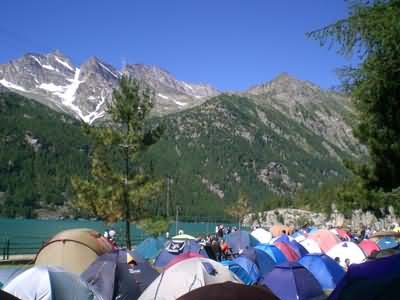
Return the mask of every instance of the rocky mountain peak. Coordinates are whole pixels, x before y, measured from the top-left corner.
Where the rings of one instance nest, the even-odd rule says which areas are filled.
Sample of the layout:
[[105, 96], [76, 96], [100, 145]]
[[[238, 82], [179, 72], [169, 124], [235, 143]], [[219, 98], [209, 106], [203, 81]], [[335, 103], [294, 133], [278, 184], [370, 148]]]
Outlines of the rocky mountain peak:
[[[34, 99], [54, 109], [68, 113], [86, 122], [91, 123], [105, 115], [104, 109], [106, 102], [111, 101], [112, 91], [116, 86], [119, 77], [122, 73], [111, 65], [96, 57], [91, 57], [80, 66], [75, 66], [72, 60], [58, 50], [46, 54], [28, 53], [22, 57], [11, 61], [6, 64], [0, 65], [0, 85], [6, 88]], [[209, 98], [219, 93], [209, 85], [197, 84], [191, 84], [178, 80], [170, 73], [154, 65], [133, 64], [125, 66], [122, 71], [132, 77], [145, 82], [155, 91], [156, 101], [154, 113], [161, 115], [175, 112], [199, 105]]]
[[280, 74], [272, 80], [258, 85], [256, 85], [247, 90], [247, 93], [254, 95], [268, 95], [274, 97], [281, 97], [293, 99], [294, 98], [298, 99], [301, 98], [304, 100], [314, 98], [315, 93], [320, 93], [321, 91], [319, 87], [307, 81], [300, 80], [289, 74], [285, 72]]
[[98, 58], [94, 56], [92, 57], [91, 57], [85, 62], [80, 66], [82, 76], [98, 75], [106, 79], [107, 80], [114, 81], [118, 79], [120, 75], [120, 73], [112, 66], [106, 63]]

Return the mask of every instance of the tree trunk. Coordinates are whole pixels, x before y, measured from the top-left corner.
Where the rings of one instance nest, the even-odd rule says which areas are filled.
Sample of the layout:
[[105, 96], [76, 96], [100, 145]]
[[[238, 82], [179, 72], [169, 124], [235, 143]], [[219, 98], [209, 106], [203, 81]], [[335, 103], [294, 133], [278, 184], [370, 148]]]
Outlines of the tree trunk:
[[131, 250], [131, 246], [130, 231], [130, 223], [128, 219], [126, 219], [125, 222], [125, 236], [126, 246], [128, 250]]
[[[123, 198], [124, 196], [125, 216], [125, 236], [126, 246], [128, 250], [131, 250], [130, 226], [130, 221], [131, 217], [130, 212], [130, 208], [128, 196], [128, 189], [129, 167], [129, 149], [128, 144], [126, 141], [125, 156], [125, 176], [124, 189], [124, 193]], [[130, 129], [129, 124], [129, 119], [127, 123], [127, 128], [126, 135], [128, 138]]]

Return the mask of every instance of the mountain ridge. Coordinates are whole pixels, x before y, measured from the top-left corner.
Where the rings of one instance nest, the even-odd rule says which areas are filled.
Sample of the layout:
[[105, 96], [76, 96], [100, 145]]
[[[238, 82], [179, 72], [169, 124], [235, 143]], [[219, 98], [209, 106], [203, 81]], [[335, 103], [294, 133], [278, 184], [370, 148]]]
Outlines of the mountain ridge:
[[[201, 105], [206, 100], [226, 92], [220, 91], [206, 83], [189, 83], [182, 80], [178, 80], [168, 71], [154, 65], [138, 64], [126, 64], [120, 70], [93, 55], [77, 66], [65, 55], [59, 49], [46, 54], [34, 53], [30, 52], [17, 59], [13, 59], [5, 64], [0, 64], [0, 85], [20, 94], [36, 100], [52, 108], [69, 114], [89, 124], [101, 119], [106, 115], [105, 111], [106, 103], [111, 101], [112, 90], [117, 86], [117, 81], [120, 76], [125, 74], [145, 82], [155, 91], [155, 107], [152, 114], [159, 115], [164, 115], [184, 110]], [[308, 81], [300, 80], [287, 73], [283, 72], [271, 80], [256, 84], [243, 91], [227, 93], [237, 95], [267, 96], [282, 95], [283, 101], [290, 101], [298, 99], [302, 101], [310, 101], [309, 96], [315, 93], [327, 93], [319, 87]], [[300, 98], [293, 97], [292, 91], [301, 89], [304, 95]]]

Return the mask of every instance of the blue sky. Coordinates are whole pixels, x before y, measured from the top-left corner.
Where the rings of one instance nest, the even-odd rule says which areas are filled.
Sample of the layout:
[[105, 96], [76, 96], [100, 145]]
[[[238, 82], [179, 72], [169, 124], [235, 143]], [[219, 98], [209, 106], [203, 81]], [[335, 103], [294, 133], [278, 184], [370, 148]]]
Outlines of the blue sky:
[[350, 62], [335, 53], [335, 51], [320, 47], [318, 42], [306, 38], [305, 33], [322, 27], [346, 16], [347, 12], [347, 3], [341, 0], [179, 0], [2, 0], [1, 5], [0, 32], [0, 63], [5, 63], [28, 52], [44, 53], [58, 49], [72, 59], [75, 64], [79, 64], [91, 56], [96, 56], [119, 68], [126, 62], [152, 64], [157, 65], [169, 71], [179, 79], [191, 82], [207, 82], [221, 90], [243, 90], [254, 84], [270, 80], [282, 72], [287, 72], [298, 78], [311, 81], [326, 89], [338, 83], [334, 69]]

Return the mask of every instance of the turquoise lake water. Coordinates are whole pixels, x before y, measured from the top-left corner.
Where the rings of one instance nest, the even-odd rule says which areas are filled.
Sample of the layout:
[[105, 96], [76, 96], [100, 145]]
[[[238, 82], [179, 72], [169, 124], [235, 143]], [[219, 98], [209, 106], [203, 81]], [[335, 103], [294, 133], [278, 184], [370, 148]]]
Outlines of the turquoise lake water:
[[[90, 228], [102, 233], [106, 229], [111, 227], [100, 221], [80, 220], [46, 220], [24, 219], [18, 219], [0, 218], [0, 254], [1, 256], [8, 239], [10, 242], [10, 254], [25, 254], [36, 253], [43, 243], [59, 232], [67, 229], [80, 228]], [[213, 233], [217, 224], [213, 222], [195, 223], [183, 222], [179, 222], [177, 227], [175, 222], [170, 224], [170, 236], [175, 236], [176, 228], [181, 229], [187, 234], [197, 236], [202, 234]], [[131, 235], [134, 245], [143, 240], [146, 236], [141, 230], [134, 225], [131, 225]], [[122, 239], [124, 234], [123, 223], [121, 222], [112, 226], [117, 232], [119, 238]]]

